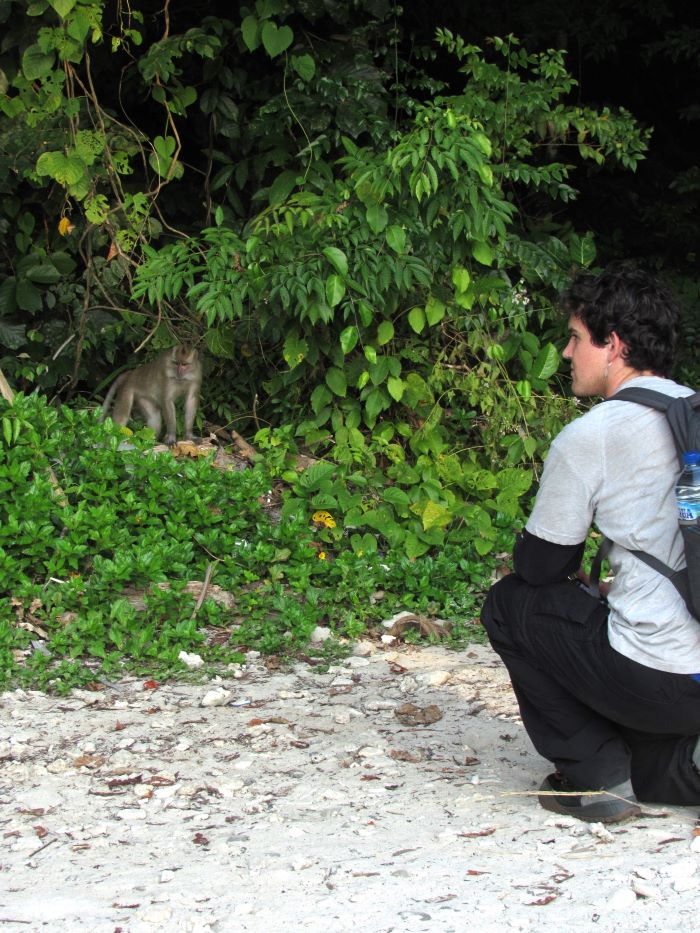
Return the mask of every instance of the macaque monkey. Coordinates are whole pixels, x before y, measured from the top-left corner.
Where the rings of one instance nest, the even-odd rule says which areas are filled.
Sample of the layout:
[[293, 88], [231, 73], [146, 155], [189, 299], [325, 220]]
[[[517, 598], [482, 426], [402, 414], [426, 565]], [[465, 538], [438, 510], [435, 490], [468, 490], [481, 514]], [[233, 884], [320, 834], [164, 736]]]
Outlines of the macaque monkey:
[[113, 383], [108, 392], [103, 405], [101, 420], [106, 418], [112, 399], [117, 393], [111, 418], [116, 424], [125, 425], [129, 420], [135, 402], [148, 425], [159, 436], [164, 416], [166, 428], [165, 444], [172, 445], [176, 443], [176, 413], [175, 402], [185, 396], [184, 411], [185, 440], [193, 440], [193, 426], [198, 404], [198, 399], [201, 382], [201, 365], [197, 351], [185, 345], [180, 344], [165, 351], [150, 362], [120, 375]]

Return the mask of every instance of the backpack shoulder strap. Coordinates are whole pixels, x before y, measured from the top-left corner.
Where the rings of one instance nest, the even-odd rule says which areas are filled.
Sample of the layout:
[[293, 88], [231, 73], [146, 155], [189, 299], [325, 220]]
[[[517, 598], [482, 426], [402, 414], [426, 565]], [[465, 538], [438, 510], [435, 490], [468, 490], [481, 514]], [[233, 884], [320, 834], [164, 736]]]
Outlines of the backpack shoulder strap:
[[635, 387], [623, 389], [610, 397], [609, 401], [628, 401], [644, 405], [665, 413], [674, 440], [680, 463], [685, 450], [700, 449], [700, 391], [686, 396], [670, 396], [653, 390]]
[[643, 388], [631, 387], [632, 388], [622, 389], [606, 400], [609, 401], [616, 401], [620, 400], [633, 402], [647, 406], [663, 412], [667, 411], [674, 398], [658, 391]]

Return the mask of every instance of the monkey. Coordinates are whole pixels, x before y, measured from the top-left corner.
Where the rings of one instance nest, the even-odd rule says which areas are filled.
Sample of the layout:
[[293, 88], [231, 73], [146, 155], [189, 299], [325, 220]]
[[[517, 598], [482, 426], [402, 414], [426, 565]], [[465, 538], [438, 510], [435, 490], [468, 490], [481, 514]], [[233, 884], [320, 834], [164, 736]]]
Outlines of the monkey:
[[124, 425], [129, 421], [134, 401], [149, 425], [158, 438], [164, 416], [166, 428], [165, 444], [172, 445], [176, 443], [176, 413], [175, 404], [180, 397], [185, 397], [184, 416], [185, 440], [193, 441], [193, 426], [196, 413], [201, 382], [201, 363], [197, 351], [185, 345], [179, 344], [163, 352], [152, 361], [118, 376], [110, 387], [102, 407], [101, 422], [106, 417], [112, 400], [116, 396], [111, 417], [116, 424]]

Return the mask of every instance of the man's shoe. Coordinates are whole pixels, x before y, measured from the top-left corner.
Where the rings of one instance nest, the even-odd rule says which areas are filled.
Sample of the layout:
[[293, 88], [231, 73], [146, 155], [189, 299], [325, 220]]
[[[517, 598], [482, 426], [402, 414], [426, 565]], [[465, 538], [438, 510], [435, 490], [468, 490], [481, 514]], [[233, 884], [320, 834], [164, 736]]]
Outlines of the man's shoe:
[[573, 787], [563, 776], [556, 772], [546, 777], [540, 788], [538, 799], [542, 807], [552, 812], [569, 815], [584, 821], [608, 823], [618, 822], [641, 814], [641, 810], [628, 782], [615, 788], [603, 789], [599, 793], [582, 791]]

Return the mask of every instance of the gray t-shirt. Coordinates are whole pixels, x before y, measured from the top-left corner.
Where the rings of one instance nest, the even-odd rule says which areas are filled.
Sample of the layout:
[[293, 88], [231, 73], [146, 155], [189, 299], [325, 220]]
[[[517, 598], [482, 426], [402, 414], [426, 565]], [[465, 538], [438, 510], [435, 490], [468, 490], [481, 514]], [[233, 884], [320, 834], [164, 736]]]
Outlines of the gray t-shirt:
[[[545, 465], [535, 505], [526, 527], [531, 534], [555, 544], [570, 545], [582, 543], [592, 523], [609, 539], [623, 547], [613, 546], [608, 559], [615, 576], [608, 598], [610, 609], [608, 627], [610, 644], [618, 653], [653, 669], [682, 674], [700, 673], [700, 623], [690, 615], [682, 599], [671, 582], [630, 553], [628, 548], [648, 552], [676, 570], [684, 566], [684, 550], [677, 522], [674, 488], [680, 469], [672, 436], [664, 414], [639, 404], [614, 400], [601, 403], [563, 429], [552, 444]], [[624, 387], [645, 387], [674, 396], [690, 395], [693, 391], [664, 378], [643, 376], [624, 383]]]

